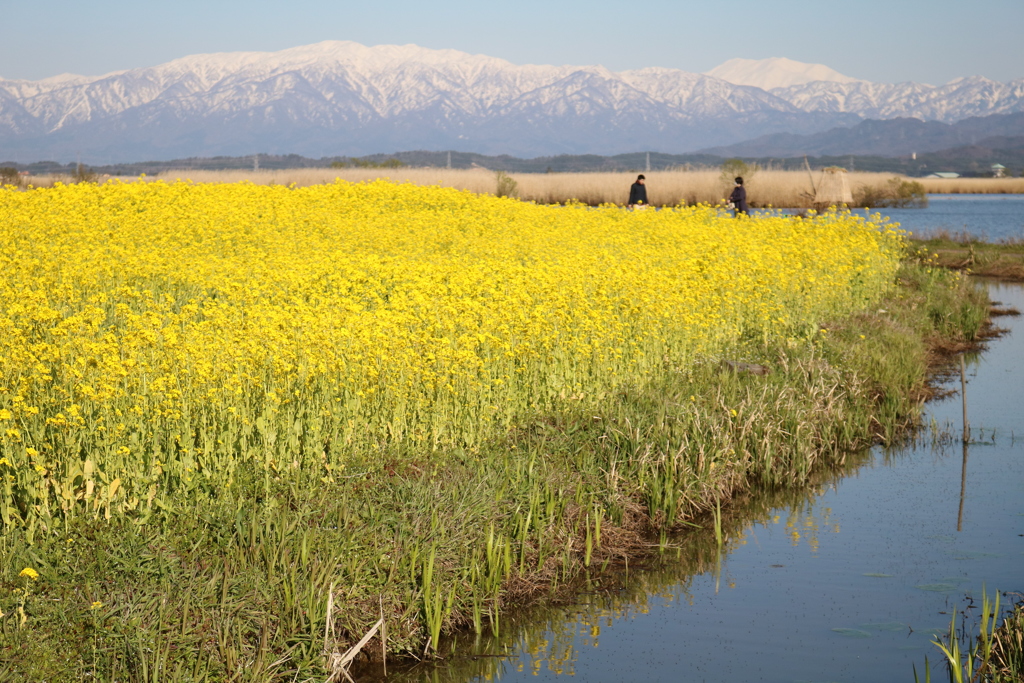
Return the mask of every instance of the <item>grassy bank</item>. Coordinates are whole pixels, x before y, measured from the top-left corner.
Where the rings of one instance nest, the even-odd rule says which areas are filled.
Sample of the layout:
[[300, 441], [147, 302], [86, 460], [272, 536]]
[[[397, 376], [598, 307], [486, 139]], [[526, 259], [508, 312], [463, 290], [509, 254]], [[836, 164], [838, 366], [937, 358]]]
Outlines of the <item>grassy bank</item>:
[[1013, 240], [996, 243], [986, 242], [966, 234], [959, 235], [946, 233], [941, 233], [927, 238], [911, 240], [912, 248], [923, 258], [940, 267], [1013, 282], [1024, 282], [1024, 241]]
[[[716, 520], [714, 510], [671, 534], [664, 543], [655, 536], [648, 545], [625, 558], [592, 566], [564, 591], [554, 591], [526, 609], [511, 608], [502, 618], [499, 629], [480, 638], [468, 631], [445, 643], [446, 657], [441, 661], [393, 660], [387, 663], [387, 680], [400, 682], [429, 680], [435, 683], [460, 682], [479, 679], [498, 680], [521, 656], [533, 672], [552, 671], [562, 675], [576, 675], [574, 664], [587, 655], [581, 650], [599, 646], [608, 621], [638, 617], [662, 606], [669, 595], [685, 600], [702, 575], [712, 576], [723, 591], [734, 582], [725, 567], [729, 553], [746, 543], [756, 542], [757, 534], [750, 533], [755, 525], [783, 527], [793, 543], [803, 543], [813, 550], [833, 531], [828, 511], [816, 505], [822, 495], [875, 458], [871, 450], [850, 452], [843, 467], [821, 467], [812, 472], [804, 487], [755, 487], [735, 493]], [[361, 662], [352, 672], [356, 680], [379, 680], [385, 672], [382, 662]], [[588, 637], [579, 638], [581, 625], [589, 628]]]
[[[982, 596], [980, 613], [973, 613], [974, 605], [953, 611], [948, 633], [934, 641], [939, 649], [951, 683], [970, 683], [983, 680], [988, 683], [1017, 683], [1024, 679], [1024, 604], [1019, 593], [1001, 594], [997, 591], [990, 596], [986, 591]], [[924, 683], [931, 683], [930, 669], [925, 668]], [[1009, 609], [1004, 609], [1006, 598], [1010, 598]], [[915, 682], [921, 682], [915, 667]]]
[[[956, 274], [908, 261], [899, 273], [900, 287], [869, 310], [821, 323], [820, 331], [805, 340], [746, 339], [720, 357], [764, 365], [769, 375], [738, 372], [716, 360], [666, 366], [646, 382], [625, 384], [600, 403], [533, 415], [503, 436], [438, 457], [410, 444], [392, 446], [373, 456], [354, 457], [334, 480], [304, 469], [283, 478], [241, 468], [230, 489], [215, 496], [167, 497], [144, 525], [132, 516], [75, 516], [46, 533], [22, 527], [5, 529], [0, 546], [3, 563], [0, 634], [4, 678], [42, 680], [223, 681], [316, 680], [383, 615], [389, 653], [422, 656], [454, 629], [498, 628], [504, 611], [578, 581], [588, 572], [651, 552], [660, 535], [695, 521], [704, 525], [710, 510], [752, 486], [786, 487], [815, 481], [816, 473], [874, 441], [893, 439], [916, 420], [933, 349], [965, 343], [977, 335], [985, 315], [984, 296]], [[380, 632], [363, 647], [363, 656], [382, 652]]]

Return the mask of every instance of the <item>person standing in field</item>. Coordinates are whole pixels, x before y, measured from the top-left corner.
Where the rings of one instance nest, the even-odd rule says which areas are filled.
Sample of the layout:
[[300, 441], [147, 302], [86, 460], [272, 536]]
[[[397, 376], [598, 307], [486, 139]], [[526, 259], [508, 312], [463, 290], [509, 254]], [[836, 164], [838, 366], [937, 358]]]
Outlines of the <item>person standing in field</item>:
[[645, 175], [640, 174], [635, 182], [631, 185], [629, 197], [627, 204], [627, 208], [634, 208], [646, 206], [648, 201], [645, 184]]
[[740, 213], [748, 215], [748, 207], [746, 193], [744, 186], [744, 182], [742, 177], [735, 177], [735, 186], [729, 198], [729, 202], [733, 205], [734, 211], [734, 217], [738, 216]]

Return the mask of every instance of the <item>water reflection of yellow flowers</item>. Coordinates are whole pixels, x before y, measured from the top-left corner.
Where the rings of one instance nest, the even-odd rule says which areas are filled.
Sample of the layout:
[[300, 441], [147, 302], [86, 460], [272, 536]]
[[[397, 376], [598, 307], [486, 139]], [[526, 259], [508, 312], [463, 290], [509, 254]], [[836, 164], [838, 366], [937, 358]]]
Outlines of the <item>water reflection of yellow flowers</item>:
[[832, 508], [825, 507], [816, 514], [813, 504], [809, 502], [802, 505], [791, 508], [786, 521], [787, 532], [790, 537], [793, 546], [799, 545], [801, 538], [806, 540], [812, 552], [817, 552], [820, 545], [819, 533], [822, 529], [836, 533], [840, 533], [840, 524], [831, 520]]

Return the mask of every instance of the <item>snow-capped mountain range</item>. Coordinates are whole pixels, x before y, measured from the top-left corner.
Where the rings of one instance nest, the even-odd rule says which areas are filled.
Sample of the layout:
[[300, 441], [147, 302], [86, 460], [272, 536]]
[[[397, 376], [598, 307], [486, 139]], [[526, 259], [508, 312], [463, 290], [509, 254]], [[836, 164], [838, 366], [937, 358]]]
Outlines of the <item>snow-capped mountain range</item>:
[[615, 153], [648, 149], [675, 153], [737, 142], [772, 133], [813, 133], [871, 118], [913, 117], [950, 122], [973, 116], [1024, 111], [1024, 78], [1005, 84], [974, 76], [937, 87], [913, 83], [881, 84], [852, 79], [822, 66], [782, 60], [732, 60], [705, 75], [659, 67], [615, 73], [601, 66], [517, 65], [492, 57], [406, 45], [368, 47], [348, 41], [329, 41], [272, 53], [228, 53], [190, 56], [157, 66], [90, 77], [67, 74], [39, 81], [0, 80], [0, 159], [105, 162], [248, 153], [296, 153], [312, 156], [357, 155], [411, 149], [452, 149], [493, 154], [542, 155], [565, 153]]

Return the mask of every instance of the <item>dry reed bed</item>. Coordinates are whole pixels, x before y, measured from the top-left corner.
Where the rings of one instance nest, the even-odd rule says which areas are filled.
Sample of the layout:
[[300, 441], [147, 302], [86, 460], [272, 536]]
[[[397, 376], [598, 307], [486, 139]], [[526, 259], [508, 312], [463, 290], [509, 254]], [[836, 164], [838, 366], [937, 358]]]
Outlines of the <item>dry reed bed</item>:
[[[247, 181], [259, 184], [294, 184], [301, 186], [330, 182], [337, 178], [353, 182], [387, 178], [399, 182], [457, 188], [478, 193], [495, 193], [497, 186], [495, 172], [481, 168], [468, 170], [430, 168], [354, 169], [307, 169], [252, 171], [170, 171], [158, 177], [165, 180], [186, 179], [195, 182], [232, 182]], [[623, 172], [544, 174], [514, 173], [509, 175], [516, 181], [520, 199], [542, 203], [563, 203], [574, 200], [591, 205], [625, 203], [636, 174]], [[646, 171], [648, 192], [651, 204], [658, 206], [691, 205], [702, 203], [716, 204], [723, 201], [732, 189], [731, 179], [724, 179], [718, 169], [703, 170]], [[821, 182], [822, 172], [763, 170], [748, 179], [747, 188], [751, 204], [756, 207], [807, 207], [811, 205], [813, 185]], [[881, 173], [850, 173], [847, 180], [855, 194], [858, 187], [884, 185], [893, 175]]]
[[[247, 181], [257, 184], [273, 184], [305, 186], [332, 182], [336, 179], [361, 182], [383, 178], [420, 185], [450, 187], [478, 193], [494, 194], [498, 190], [495, 172], [484, 168], [462, 169], [423, 168], [374, 169], [362, 168], [305, 168], [307, 169], [206, 171], [185, 169], [165, 172], [145, 179], [171, 181], [180, 179], [200, 183], [227, 183]], [[624, 204], [636, 174], [629, 172], [586, 173], [509, 173], [518, 186], [518, 195], [521, 199], [541, 203], [563, 203], [574, 200], [591, 205], [606, 203]], [[646, 171], [649, 200], [655, 206], [693, 205], [700, 203], [718, 204], [731, 192], [732, 184], [716, 169]], [[748, 196], [753, 207], [806, 208], [812, 206], [812, 188], [821, 182], [822, 172], [762, 170], [747, 180]], [[1024, 178], [962, 178], [954, 179], [900, 178], [921, 183], [928, 194], [1024, 194]], [[883, 186], [896, 175], [887, 173], [850, 172], [846, 177], [855, 198], [861, 188]], [[35, 187], [46, 187], [68, 179], [57, 176], [34, 176], [31, 181]], [[134, 181], [138, 178], [119, 178], [123, 181]]]
[[932, 194], [1019, 194], [1024, 193], [1024, 178], [960, 178], [952, 179], [930, 178], [915, 179], [924, 186], [927, 193]]

